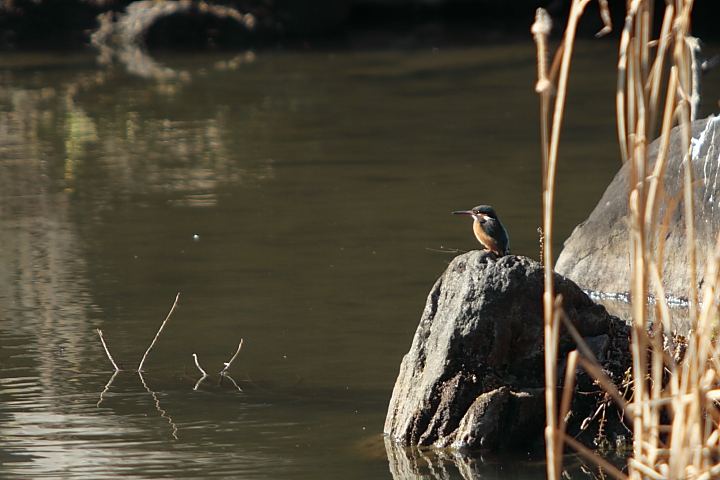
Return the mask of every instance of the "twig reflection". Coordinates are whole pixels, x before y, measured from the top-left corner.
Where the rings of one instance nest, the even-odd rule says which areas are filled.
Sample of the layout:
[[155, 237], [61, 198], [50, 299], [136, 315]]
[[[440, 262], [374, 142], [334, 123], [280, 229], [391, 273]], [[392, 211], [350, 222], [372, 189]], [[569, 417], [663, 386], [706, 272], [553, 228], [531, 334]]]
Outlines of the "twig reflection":
[[221, 386], [223, 378], [228, 378], [238, 390], [239, 392], [243, 392], [242, 388], [241, 388], [233, 378], [226, 374], [223, 374], [220, 379], [218, 383], [218, 386]]
[[104, 396], [108, 391], [113, 382], [121, 370], [117, 369], [116, 370], [113, 374], [110, 379], [105, 386], [104, 390], [101, 392], [99, 401], [96, 405], [98, 408], [104, 399]]
[[155, 392], [148, 387], [141, 372], [138, 371], [138, 375], [142, 383], [145, 388], [152, 396], [155, 402], [156, 408], [163, 418], [166, 418], [173, 429], [172, 434], [175, 439], [178, 439], [178, 427], [164, 409], [161, 408], [159, 400]]
[[[241, 339], [235, 353], [229, 361], [224, 363], [224, 368], [219, 372], [220, 378], [218, 385], [219, 388], [222, 384], [223, 378], [228, 378], [238, 390], [240, 392], [244, 391], [242, 389], [233, 378], [228, 375], [227, 372], [231, 367], [233, 362], [238, 356], [243, 345], [243, 339]], [[198, 380], [193, 389], [195, 392], [202, 382], [209, 376], [205, 370], [200, 365], [197, 354], [193, 353], [192, 355], [196, 366], [203, 376]]]

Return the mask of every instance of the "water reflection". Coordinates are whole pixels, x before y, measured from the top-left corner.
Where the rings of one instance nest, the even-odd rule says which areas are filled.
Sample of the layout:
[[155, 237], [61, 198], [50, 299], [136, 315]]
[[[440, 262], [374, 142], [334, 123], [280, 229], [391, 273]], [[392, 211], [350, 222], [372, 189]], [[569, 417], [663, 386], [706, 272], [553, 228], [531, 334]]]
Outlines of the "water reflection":
[[[159, 478], [171, 473], [177, 478], [221, 478], [228, 475], [257, 476], [258, 472], [272, 470], [282, 473], [286, 464], [282, 458], [266, 453], [247, 451], [230, 444], [213, 446], [205, 449], [200, 459], [192, 453], [198, 448], [191, 442], [181, 442], [170, 448], [164, 435], [147, 435], [141, 398], [135, 398], [141, 405], [132, 413], [92, 415], [92, 422], [88, 418], [89, 412], [54, 412], [46, 410], [13, 414], [5, 423], [3, 448], [12, 461], [3, 467], [3, 478], [116, 478], [120, 477], [139, 478]], [[219, 428], [234, 429], [248, 428], [241, 422], [231, 420]], [[189, 425], [188, 430], [199, 430], [207, 435], [208, 424]], [[27, 462], [32, 462], [32, 473], [29, 475]], [[124, 397], [129, 400], [134, 400], [127, 392]]]
[[[166, 82], [179, 80], [189, 81], [188, 71], [178, 71], [161, 65], [148, 54], [144, 45], [144, 38], [148, 33], [148, 29], [159, 20], [166, 17], [185, 14], [195, 18], [210, 15], [220, 19], [230, 19], [236, 22], [238, 28], [253, 29], [255, 22], [254, 16], [248, 14], [244, 15], [233, 8], [199, 2], [156, 1], [152, 2], [140, 1], [129, 4], [124, 14], [110, 11], [98, 16], [99, 29], [91, 35], [91, 43], [98, 51], [98, 62], [102, 65], [111, 65], [115, 59], [125, 67], [129, 73], [145, 78]], [[236, 66], [248, 57], [244, 55], [238, 55], [229, 62], [223, 62], [224, 68]]]
[[[692, 324], [689, 318], [689, 310], [687, 300], [673, 297], [666, 299], [669, 308], [667, 312], [669, 315], [667, 324], [665, 328], [667, 334], [676, 334], [682, 336], [687, 336]], [[604, 306], [611, 315], [614, 315], [632, 324], [634, 312], [632, 305], [629, 300], [629, 295], [623, 294], [607, 294], [600, 292], [587, 291], [588, 295], [596, 302]], [[663, 316], [658, 310], [658, 301], [654, 298], [650, 298], [648, 302], [648, 307], [646, 313], [648, 322], [653, 323], [657, 321], [662, 321]]]
[[0, 326], [4, 336], [19, 337], [31, 354], [10, 351], [4, 362], [7, 366], [23, 365], [29, 356], [37, 375], [38, 388], [52, 397], [59, 393], [58, 379], [67, 380], [86, 360], [86, 347], [92, 331], [92, 323], [88, 318], [94, 307], [88, 288], [85, 258], [82, 254], [83, 242], [75, 224], [70, 220], [70, 199], [62, 192], [58, 192], [49, 181], [49, 166], [46, 158], [51, 152], [39, 134], [42, 114], [38, 107], [44, 95], [42, 90], [30, 91], [5, 88], [0, 91], [0, 100], [5, 108], [0, 113], [0, 151], [2, 158], [0, 181], [0, 243], [2, 250], [0, 257], [0, 310], [3, 320]]
[[453, 478], [468, 480], [483, 478], [524, 479], [545, 478], [546, 474], [544, 462], [540, 458], [534, 459], [529, 455], [521, 461], [516, 454], [505, 457], [501, 455], [485, 458], [478, 454], [467, 455], [450, 451], [400, 447], [385, 437], [385, 446], [393, 480], [445, 480]]
[[[0, 414], [4, 450], [0, 476], [14, 478], [130, 477], [135, 478], [391, 478], [387, 455], [379, 438], [399, 362], [408, 349], [428, 291], [453, 255], [449, 251], [477, 248], [475, 238], [450, 212], [481, 202], [495, 205], [511, 235], [515, 253], [536, 256], [540, 218], [534, 49], [530, 41], [525, 45], [449, 51], [266, 55], [235, 69], [223, 68], [224, 55], [159, 58], [172, 70], [190, 72], [188, 81], [169, 82], [139, 79], [117, 69], [97, 67], [92, 57], [68, 58], [62, 67], [31, 67], [32, 58], [1, 76], [0, 99]], [[574, 68], [585, 73], [568, 115], [584, 121], [564, 132], [566, 154], [580, 160], [564, 169], [566, 213], [558, 230], [567, 232], [590, 211], [616, 169], [612, 115], [614, 75], [607, 68], [607, 91], [598, 86], [597, 58], [614, 65], [615, 47], [581, 47]], [[433, 470], [443, 478], [504, 477], [509, 467], [485, 460], [457, 460], [451, 455], [425, 462], [391, 451], [393, 476]], [[125, 371], [102, 393], [114, 373], [95, 330], [100, 327], [117, 362], [129, 370], [137, 365], [178, 291], [182, 293], [178, 307], [152, 352], [142, 379]], [[216, 375], [236, 350], [240, 337], [246, 342], [230, 373], [243, 391]], [[211, 376], [195, 389], [199, 376], [192, 353]], [[592, 106], [602, 110], [596, 117], [581, 114]]]

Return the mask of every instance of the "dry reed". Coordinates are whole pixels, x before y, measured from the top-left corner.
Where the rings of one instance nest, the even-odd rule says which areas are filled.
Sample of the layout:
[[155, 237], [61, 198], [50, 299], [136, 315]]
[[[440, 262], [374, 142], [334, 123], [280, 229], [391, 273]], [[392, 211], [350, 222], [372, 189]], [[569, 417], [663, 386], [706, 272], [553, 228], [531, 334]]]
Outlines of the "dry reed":
[[[718, 314], [716, 301], [720, 279], [720, 235], [712, 258], [708, 260], [700, 305], [696, 289], [695, 239], [693, 233], [693, 182], [690, 157], [690, 122], [697, 110], [697, 83], [693, 66], [698, 42], [690, 36], [691, 0], [667, 0], [658, 39], [651, 39], [654, 2], [647, 0], [628, 0], [625, 21], [620, 40], [616, 102], [618, 134], [622, 163], [629, 162], [630, 290], [633, 301], [632, 372], [634, 389], [632, 401], [628, 402], [605, 376], [598, 364], [578, 339], [581, 354], [575, 351], [569, 355], [562, 401], [558, 412], [556, 371], [558, 334], [561, 320], [565, 320], [571, 333], [573, 329], [553, 292], [552, 273], [552, 234], [555, 176], [568, 77], [577, 23], [589, 0], [573, 0], [565, 32], [549, 73], [547, 69], [547, 14], [540, 8], [532, 30], [538, 49], [538, 82], [536, 89], [541, 95], [541, 134], [544, 181], [543, 198], [543, 261], [545, 269], [545, 305], [546, 445], [548, 478], [554, 480], [560, 477], [562, 453], [565, 443], [595, 462], [616, 478], [647, 479], [709, 479], [720, 475], [720, 434], [718, 401], [720, 397], [720, 364], [718, 348], [712, 334]], [[565, 434], [565, 421], [574, 385], [574, 368], [578, 363], [589, 372], [625, 412], [633, 427], [633, 456], [627, 462], [627, 475], [611, 466]], [[663, 242], [671, 213], [682, 199], [686, 225], [691, 333], [687, 338], [686, 352], [680, 365], [663, 350], [663, 335], [670, 331], [670, 315], [662, 283]], [[679, 125], [685, 154], [682, 198], [667, 199], [663, 185], [670, 132], [674, 125]], [[660, 124], [660, 148], [653, 166], [648, 162], [646, 145], [655, 132], [658, 120]], [[655, 324], [648, 324], [648, 295], [658, 298]], [[610, 27], [606, 0], [598, 0], [606, 27], [599, 33], [606, 34]], [[556, 93], [552, 121], [549, 113], [552, 92]], [[663, 222], [658, 221], [664, 208]]]

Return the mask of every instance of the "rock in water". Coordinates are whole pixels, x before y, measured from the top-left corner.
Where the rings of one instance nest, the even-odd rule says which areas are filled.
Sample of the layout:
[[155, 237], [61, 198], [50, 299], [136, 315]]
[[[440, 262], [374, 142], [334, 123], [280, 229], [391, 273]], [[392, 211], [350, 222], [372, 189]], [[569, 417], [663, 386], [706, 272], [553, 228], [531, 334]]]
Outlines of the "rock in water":
[[[487, 251], [473, 251], [455, 258], [430, 292], [410, 350], [403, 358], [384, 426], [385, 435], [403, 445], [429, 445], [470, 449], [516, 449], [542, 441], [544, 424], [543, 291], [543, 267], [531, 259], [511, 255], [500, 257]], [[577, 285], [556, 273], [555, 292], [562, 294], [565, 311], [584, 337], [608, 337], [614, 322], [602, 306], [594, 304]], [[559, 349], [563, 358], [575, 345], [567, 333], [562, 332]], [[607, 349], [608, 341], [589, 342]]]
[[[650, 258], [658, 258], [662, 244], [662, 269], [664, 290], [669, 297], [688, 298], [691, 287], [699, 289], [703, 284], [707, 258], [712, 258], [716, 235], [720, 228], [720, 163], [717, 158], [720, 147], [720, 117], [712, 117], [692, 122], [691, 158], [692, 162], [694, 210], [694, 229], [696, 252], [697, 278], [693, 282], [688, 275], [688, 261], [686, 243], [686, 226], [682, 196], [684, 176], [683, 168], [684, 152], [682, 146], [681, 130], [677, 127], [671, 131], [661, 192], [659, 196], [660, 207], [656, 227], [658, 234], [649, 245]], [[628, 200], [631, 163], [627, 162], [620, 170], [589, 217], [573, 231], [557, 261], [556, 270], [576, 282], [585, 289], [614, 294], [629, 293], [630, 269], [630, 241]], [[658, 138], [648, 148], [649, 165], [646, 175], [651, 175], [660, 146]], [[666, 217], [669, 222], [665, 237], [660, 238], [661, 225]]]

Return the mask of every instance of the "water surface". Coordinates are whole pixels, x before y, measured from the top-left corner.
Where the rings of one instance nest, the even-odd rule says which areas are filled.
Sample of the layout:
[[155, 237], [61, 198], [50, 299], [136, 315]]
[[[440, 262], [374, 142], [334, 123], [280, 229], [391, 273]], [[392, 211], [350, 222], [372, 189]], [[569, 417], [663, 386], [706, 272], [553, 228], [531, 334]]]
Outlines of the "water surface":
[[[389, 462], [381, 435], [384, 416], [402, 356], [407, 352], [428, 291], [455, 253], [477, 248], [468, 220], [449, 213], [483, 203], [494, 205], [510, 233], [513, 252], [537, 258], [541, 184], [533, 44], [416, 52], [244, 54], [228, 64], [229, 56], [187, 55], [155, 59], [180, 74], [173, 80], [142, 79], [125, 73], [122, 66], [98, 67], [91, 56], [4, 55], [0, 90], [0, 429], [0, 478], [385, 478], [436, 475], [512, 478], [544, 477], [542, 464], [517, 464], [517, 459], [462, 462], [442, 455], [412, 474]], [[593, 43], [579, 45], [561, 156], [556, 247], [590, 211], [619, 166], [614, 127], [614, 44]], [[133, 373], [179, 291], [179, 304], [147, 361], [143, 378]], [[217, 375], [242, 338], [245, 344], [229, 373], [241, 389]], [[116, 360], [127, 370], [112, 378], [113, 370], [95, 331], [100, 327]], [[211, 377], [194, 389], [199, 376], [192, 353]]]

